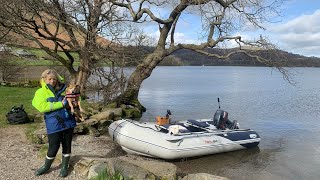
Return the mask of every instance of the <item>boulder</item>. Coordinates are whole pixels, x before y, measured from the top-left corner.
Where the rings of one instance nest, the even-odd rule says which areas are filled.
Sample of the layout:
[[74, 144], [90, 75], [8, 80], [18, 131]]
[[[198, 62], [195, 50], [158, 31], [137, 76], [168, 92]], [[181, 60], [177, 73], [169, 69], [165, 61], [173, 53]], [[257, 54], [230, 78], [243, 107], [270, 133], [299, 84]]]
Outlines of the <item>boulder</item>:
[[90, 167], [89, 170], [88, 174], [87, 179], [91, 179], [97, 176], [98, 176], [101, 171], [106, 171], [107, 169], [107, 163], [103, 162], [102, 162], [95, 164]]
[[75, 128], [74, 132], [75, 134], [79, 134], [83, 135], [85, 134], [89, 134], [96, 137], [100, 136], [101, 134], [105, 134], [107, 131], [108, 126], [114, 121], [107, 120], [101, 119], [103, 120], [99, 120], [91, 118], [90, 119], [83, 121], [85, 122], [78, 123], [76, 127]]
[[149, 172], [153, 174], [161, 179], [171, 180], [175, 180], [176, 178], [177, 169], [176, 165], [172, 164], [172, 163], [156, 161], [152, 161], [140, 159], [141, 160], [129, 158], [122, 156], [118, 158], [121, 159], [121, 160], [129, 163], [144, 169]]
[[110, 110], [106, 110], [108, 111], [104, 111], [97, 114], [91, 116], [91, 119], [95, 119], [99, 121], [100, 120], [109, 120], [113, 119], [114, 115], [114, 112]]
[[105, 108], [101, 111], [105, 111], [103, 112], [108, 111], [113, 112], [114, 115], [113, 120], [115, 118], [119, 118], [120, 117], [121, 118], [123, 114], [123, 112], [122, 108]]
[[101, 134], [103, 134], [107, 133], [107, 132], [109, 125], [114, 121], [106, 120], [103, 120], [99, 121], [99, 123], [97, 129]]
[[92, 159], [86, 158], [84, 158], [80, 160], [75, 164], [74, 169], [76, 173], [81, 175], [82, 176], [86, 177], [88, 174], [91, 166], [94, 165], [95, 161]]
[[182, 180], [229, 180], [229, 178], [219, 176], [211, 175], [213, 174], [201, 173], [198, 173], [194, 174], [189, 174], [182, 178]]
[[111, 159], [107, 159], [107, 167], [110, 169], [107, 171], [113, 174], [117, 172], [121, 174], [125, 178], [123, 179], [142, 180], [155, 180], [156, 178], [156, 176], [152, 173], [141, 167], [131, 163], [130, 162], [115, 158], [109, 158]]
[[124, 113], [124, 117], [133, 119], [136, 118], [140, 118], [142, 115], [141, 111], [137, 108], [130, 108], [126, 109], [123, 109]]
[[88, 132], [87, 127], [83, 124], [80, 123], [78, 124], [77, 125], [74, 129], [74, 134], [87, 134]]
[[90, 119], [86, 120], [83, 122], [80, 123], [83, 124], [85, 126], [94, 126], [98, 124], [99, 122], [100, 121], [96, 119], [91, 117]]
[[95, 137], [98, 137], [102, 134], [95, 128], [96, 127], [88, 126], [88, 130], [89, 130], [88, 134]]
[[90, 107], [89, 106], [86, 110], [86, 111], [88, 114], [89, 115], [98, 114], [100, 112], [99, 109]]

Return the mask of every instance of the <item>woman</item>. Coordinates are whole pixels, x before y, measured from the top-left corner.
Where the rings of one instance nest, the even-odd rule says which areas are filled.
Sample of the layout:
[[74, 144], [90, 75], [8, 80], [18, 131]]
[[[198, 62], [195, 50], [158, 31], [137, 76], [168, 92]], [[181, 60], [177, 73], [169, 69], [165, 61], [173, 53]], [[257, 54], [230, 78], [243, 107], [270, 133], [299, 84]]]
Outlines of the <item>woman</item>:
[[61, 142], [62, 146], [62, 162], [60, 174], [59, 176], [64, 177], [68, 176], [68, 166], [70, 158], [71, 150], [71, 145], [74, 127], [76, 126], [76, 122], [74, 117], [67, 111], [66, 107], [68, 103], [67, 102], [62, 94], [66, 90], [66, 85], [62, 83], [63, 79], [56, 71], [51, 69], [46, 69], [42, 74], [40, 80], [41, 88], [37, 90], [34, 97], [32, 101], [32, 105], [39, 111], [44, 113], [44, 118], [46, 126], [48, 137], [49, 146], [44, 165], [38, 169], [35, 173], [38, 176], [48, 171], [52, 164], [59, 149]]

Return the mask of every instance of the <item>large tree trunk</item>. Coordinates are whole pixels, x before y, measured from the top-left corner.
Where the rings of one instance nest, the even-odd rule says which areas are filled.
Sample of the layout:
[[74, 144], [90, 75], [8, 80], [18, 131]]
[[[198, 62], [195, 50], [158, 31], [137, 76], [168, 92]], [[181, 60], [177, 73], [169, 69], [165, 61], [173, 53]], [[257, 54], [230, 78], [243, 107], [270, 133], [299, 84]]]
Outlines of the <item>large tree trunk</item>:
[[142, 63], [137, 66], [135, 70], [131, 75], [128, 80], [127, 88], [126, 89], [116, 100], [117, 104], [119, 105], [124, 104], [128, 104], [133, 105], [138, 108], [142, 111], [146, 111], [145, 107], [143, 107], [140, 103], [138, 99], [138, 96], [141, 85], [143, 81], [144, 80], [150, 76], [153, 70], [163, 59], [166, 55], [165, 50], [160, 48], [158, 48], [152, 53], [147, 56]]
[[79, 68], [77, 72], [77, 76], [75, 82], [75, 84], [80, 85], [80, 91], [82, 96], [85, 97], [86, 97], [86, 83], [91, 73], [92, 66], [91, 59], [91, 58], [88, 52], [82, 52], [81, 51], [80, 56], [81, 59]]

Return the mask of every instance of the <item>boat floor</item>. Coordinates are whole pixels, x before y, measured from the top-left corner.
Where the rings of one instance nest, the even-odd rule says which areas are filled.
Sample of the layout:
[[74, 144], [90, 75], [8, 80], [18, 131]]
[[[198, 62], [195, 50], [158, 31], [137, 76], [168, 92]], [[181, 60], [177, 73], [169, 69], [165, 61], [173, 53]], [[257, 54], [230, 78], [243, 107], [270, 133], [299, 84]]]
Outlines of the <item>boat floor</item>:
[[[211, 125], [207, 127], [201, 127], [188, 123], [188, 126], [190, 126], [197, 130], [196, 131], [192, 131], [175, 134], [171, 134], [174, 135], [181, 135], [205, 133], [209, 133], [218, 134], [243, 131], [248, 131], [251, 129], [227, 129], [223, 130], [221, 129], [217, 129], [215, 126]], [[180, 125], [185, 124], [189, 121], [183, 121], [175, 122], [174, 124], [170, 124], [160, 125], [156, 124], [156, 122], [139, 122], [132, 120], [127, 120], [134, 124], [140, 126], [142, 126], [148, 128], [167, 134], [169, 133], [169, 127], [175, 125]], [[204, 123], [210, 121], [214, 121], [211, 119], [197, 119], [196, 121]]]

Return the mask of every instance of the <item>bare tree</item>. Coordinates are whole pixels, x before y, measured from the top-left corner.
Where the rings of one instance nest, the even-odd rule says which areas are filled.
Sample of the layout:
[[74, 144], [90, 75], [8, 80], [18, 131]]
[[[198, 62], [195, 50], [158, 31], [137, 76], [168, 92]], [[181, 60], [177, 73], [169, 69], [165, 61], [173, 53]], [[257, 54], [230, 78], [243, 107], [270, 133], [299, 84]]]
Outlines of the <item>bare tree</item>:
[[0, 67], [0, 75], [1, 79], [0, 81], [6, 82], [14, 80], [15, 81], [19, 81], [18, 78], [21, 74], [26, 68], [26, 66], [25, 65], [21, 63], [21, 59], [20, 58], [15, 56], [8, 52], [0, 52], [0, 62], [1, 60]]
[[[260, 50], [271, 50], [276, 48], [262, 36], [253, 42], [246, 41], [240, 36], [232, 35], [236, 29], [247, 24], [263, 29], [262, 23], [267, 21], [270, 14], [277, 14], [277, 8], [282, 0], [275, 0], [271, 2], [262, 0], [156, 0], [152, 1], [146, 0], [111, 0], [107, 1], [101, 0], [14, 0], [10, 1], [0, 0], [2, 6], [0, 10], [0, 25], [7, 30], [34, 42], [51, 56], [64, 65], [77, 83], [82, 85], [83, 89], [90, 76], [95, 74], [105, 78], [97, 82], [98, 88], [106, 91], [113, 92], [109, 89], [116, 89], [120, 90], [104, 97], [110, 99], [115, 99], [118, 105], [130, 103], [135, 105], [141, 110], [146, 110], [137, 99], [142, 82], [151, 75], [153, 70], [164, 58], [181, 49], [187, 49], [210, 56], [225, 59], [236, 53], [242, 53], [268, 66], [277, 68], [288, 79], [288, 74], [279, 62], [268, 58], [268, 56], [257, 56], [253, 51]], [[185, 13], [193, 13], [200, 17], [203, 24], [203, 35], [207, 38], [200, 44], [184, 44], [176, 42], [175, 31]], [[158, 25], [160, 37], [151, 53], [139, 53], [143, 48], [146, 38], [142, 33], [124, 33], [131, 24], [135, 23], [139, 26], [145, 23], [153, 23]], [[122, 69], [112, 69], [104, 74], [97, 66], [101, 60], [105, 60], [110, 68], [122, 68], [132, 62], [132, 56], [137, 54], [144, 58], [137, 66], [125, 85]], [[215, 48], [227, 41], [233, 41], [238, 44], [238, 48], [223, 55], [209, 53], [208, 49]], [[153, 11], [162, 8], [170, 11], [166, 17], [159, 15]], [[74, 68], [75, 56], [70, 52], [75, 52], [79, 55], [80, 63], [79, 68]], [[133, 37], [136, 43], [128, 42], [122, 45], [123, 39], [129, 39]], [[128, 51], [139, 45], [142, 49], [135, 51]], [[48, 47], [47, 42], [53, 43], [53, 49]], [[57, 51], [62, 51], [66, 57], [61, 56]], [[122, 82], [118, 85], [114, 85], [116, 81]], [[108, 38], [107, 43], [102, 37]]]
[[[105, 52], [109, 47], [117, 46], [119, 42], [118, 40], [126, 30], [123, 24], [117, 23], [122, 19], [117, 14], [114, 8], [110, 4], [103, 0], [14, 0], [10, 1], [0, 0], [2, 6], [0, 9], [0, 26], [12, 35], [22, 37], [27, 41], [32, 42], [45, 51], [57, 61], [64, 65], [70, 74], [72, 79], [76, 84], [80, 84], [82, 92], [84, 92], [87, 81], [100, 59], [106, 59]], [[76, 58], [74, 52], [79, 56], [79, 67], [75, 66]], [[108, 41], [107, 39], [101, 37], [108, 37]]]
[[[288, 72], [276, 61], [255, 55], [251, 52], [258, 50], [265, 50], [276, 48], [263, 37], [258, 38], [256, 42], [247, 42], [240, 36], [234, 36], [230, 35], [238, 28], [248, 23], [258, 28], [263, 28], [262, 23], [267, 21], [270, 14], [278, 14], [277, 10], [281, 1], [275, 0], [271, 2], [260, 0], [179, 0], [174, 1], [164, 0], [153, 1], [143, 0], [128, 1], [120, 0], [110, 0], [113, 5], [123, 8], [132, 22], [139, 23], [145, 23], [149, 22], [158, 24], [160, 36], [154, 51], [147, 56], [136, 68], [130, 77], [125, 91], [118, 97], [117, 102], [119, 104], [131, 102], [142, 110], [146, 109], [139, 103], [138, 98], [139, 90], [142, 82], [151, 75], [154, 68], [167, 56], [180, 49], [187, 49], [210, 56], [214, 56], [220, 58], [225, 59], [236, 53], [243, 53], [268, 66], [277, 68], [283, 74], [285, 78], [288, 78]], [[201, 17], [203, 25], [203, 31], [206, 36], [206, 40], [200, 44], [183, 44], [175, 42], [175, 31], [180, 19], [186, 13], [194, 13]], [[208, 53], [207, 49], [216, 47], [220, 44], [227, 41], [234, 41], [240, 46], [227, 54], [221, 55]], [[159, 16], [152, 11], [160, 8], [171, 9], [167, 17]], [[255, 47], [248, 50], [247, 46]], [[244, 50], [244, 45], [247, 50]]]

